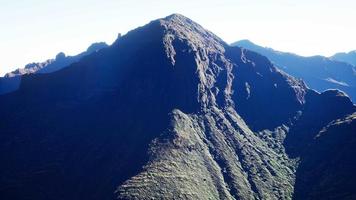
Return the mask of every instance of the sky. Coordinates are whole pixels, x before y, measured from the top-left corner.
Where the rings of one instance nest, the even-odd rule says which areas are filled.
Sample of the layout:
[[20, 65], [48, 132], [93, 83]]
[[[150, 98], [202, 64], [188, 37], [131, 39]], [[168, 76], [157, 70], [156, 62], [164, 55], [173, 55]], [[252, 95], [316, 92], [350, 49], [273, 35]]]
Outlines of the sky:
[[229, 43], [244, 39], [248, 39], [259, 45], [271, 47], [278, 50], [292, 52], [305, 56], [318, 55], [330, 56], [337, 52], [347, 52], [356, 49], [356, 28], [355, 24], [356, 14], [356, 0], [350, 0], [213, 0], [115, 0], [62, 0], [58, 1], [40, 0], [0, 0], [0, 75], [15, 69], [24, 67], [26, 63], [44, 61], [50, 58], [54, 58], [57, 53], [63, 52], [70, 56], [84, 51], [91, 43], [103, 41], [111, 44], [116, 38], [119, 32], [123, 34], [139, 26], [145, 25], [152, 20], [164, 17], [173, 13], [180, 13], [190, 18], [216, 34], [224, 40]]

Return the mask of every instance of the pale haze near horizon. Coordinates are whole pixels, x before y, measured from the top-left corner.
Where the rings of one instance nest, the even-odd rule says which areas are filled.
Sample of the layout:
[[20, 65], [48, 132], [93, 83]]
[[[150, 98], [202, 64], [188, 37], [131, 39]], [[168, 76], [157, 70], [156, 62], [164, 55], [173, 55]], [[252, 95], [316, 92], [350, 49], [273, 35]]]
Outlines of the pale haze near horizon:
[[356, 28], [355, 24], [356, 14], [356, 1], [350, 0], [301, 0], [297, 1], [279, 0], [260, 1], [256, 0], [229, 0], [209, 1], [198, 0], [194, 1], [184, 0], [176, 1], [164, 0], [138, 1], [132, 0], [128, 1], [114, 0], [78, 0], [74, 1], [66, 0], [57, 1], [39, 0], [23, 0], [11, 1], [0, 0], [0, 22], [1, 26], [0, 37], [0, 75], [18, 68], [22, 68], [26, 64], [32, 62], [40, 62], [50, 58], [54, 58], [57, 53], [63, 52], [70, 56], [84, 51], [91, 43], [103, 41], [110, 44], [116, 39], [118, 33], [124, 34], [130, 30], [146, 24], [152, 20], [164, 17], [173, 13], [180, 13], [190, 18], [216, 34], [224, 40], [229, 43], [244, 39], [248, 39], [260, 45], [271, 47], [277, 50], [292, 52], [305, 56], [318, 55], [330, 56], [337, 52], [347, 52], [356, 49]]

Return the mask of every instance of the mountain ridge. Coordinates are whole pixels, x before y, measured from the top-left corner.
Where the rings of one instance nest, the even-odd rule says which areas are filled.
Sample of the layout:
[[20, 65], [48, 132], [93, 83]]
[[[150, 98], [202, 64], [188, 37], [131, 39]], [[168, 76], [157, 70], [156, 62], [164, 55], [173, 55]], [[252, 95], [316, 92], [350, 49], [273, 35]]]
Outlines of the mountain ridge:
[[348, 52], [337, 53], [330, 57], [330, 59], [336, 60], [339, 61], [349, 63], [355, 66], [356, 66], [356, 50]]
[[329, 58], [321, 56], [316, 56], [306, 57], [297, 55], [293, 53], [288, 53], [275, 50], [271, 48], [259, 46], [248, 40], [241, 40], [243, 41], [236, 42], [231, 45], [236, 46], [240, 46], [257, 52], [268, 57], [274, 64], [284, 71], [296, 77], [304, 80], [310, 88], [314, 89], [320, 92], [329, 89], [338, 89], [343, 91], [355, 101], [356, 95], [356, 67], [350, 64], [344, 62], [333, 60]]
[[[249, 50], [229, 46], [218, 37], [182, 15], [171, 16], [153, 21], [122, 36], [109, 47], [89, 56], [57, 72], [46, 74], [32, 74], [24, 76], [19, 90], [0, 97], [0, 161], [7, 164], [0, 167], [0, 194], [3, 198], [54, 199], [148, 199], [152, 198], [213, 199], [295, 199], [306, 190], [295, 190], [295, 185], [306, 172], [299, 169], [296, 157], [307, 155], [298, 148], [290, 148], [301, 138], [305, 147], [312, 143], [311, 139], [332, 121], [354, 113], [356, 109], [348, 97], [337, 91], [318, 93], [307, 88], [304, 83], [279, 70], [265, 57]], [[339, 191], [352, 195], [352, 190]], [[29, 117], [36, 112], [37, 118]], [[347, 134], [353, 129], [345, 128]], [[306, 191], [307, 198], [312, 195]], [[324, 109], [326, 105], [333, 109]], [[39, 152], [43, 158], [38, 159]], [[317, 188], [318, 181], [313, 186]]]
[[43, 62], [31, 63], [27, 64], [24, 68], [20, 68], [8, 73], [6, 73], [4, 77], [0, 77], [0, 95], [15, 91], [20, 87], [21, 77], [27, 74], [40, 73], [51, 73], [59, 70], [70, 65], [71, 64], [78, 61], [85, 56], [100, 50], [109, 46], [103, 42], [98, 43], [94, 43], [89, 46], [86, 51], [74, 56], [67, 56], [62, 52], [58, 53], [54, 59], [49, 59]]

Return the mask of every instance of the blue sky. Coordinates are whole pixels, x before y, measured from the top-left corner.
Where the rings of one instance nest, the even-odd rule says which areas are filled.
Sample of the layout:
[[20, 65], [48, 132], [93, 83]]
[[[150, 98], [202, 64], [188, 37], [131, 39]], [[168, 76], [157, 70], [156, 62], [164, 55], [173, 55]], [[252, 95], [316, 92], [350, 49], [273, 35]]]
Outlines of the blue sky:
[[270, 46], [279, 50], [294, 52], [303, 55], [313, 55], [318, 54], [328, 56], [336, 52], [356, 50], [356, 28], [355, 24], [356, 14], [356, 1], [352, 0], [252, 0], [181, 0], [177, 1], [167, 0], [71, 0], [52, 1], [46, 0], [0, 0], [0, 75], [31, 62], [43, 61], [48, 58], [53, 58], [57, 53], [62, 51], [69, 55], [73, 55], [86, 49], [93, 42], [104, 41], [111, 44], [119, 32], [123, 34], [136, 27], [141, 26], [154, 19], [163, 17], [173, 13], [180, 13], [194, 20], [215, 33], [229, 43], [242, 39], [249, 39], [264, 46]]

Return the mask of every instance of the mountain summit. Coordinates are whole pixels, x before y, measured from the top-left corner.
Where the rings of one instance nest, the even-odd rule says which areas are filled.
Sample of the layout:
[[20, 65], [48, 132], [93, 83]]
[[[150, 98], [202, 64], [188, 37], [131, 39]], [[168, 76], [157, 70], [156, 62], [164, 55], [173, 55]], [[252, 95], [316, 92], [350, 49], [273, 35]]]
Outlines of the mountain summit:
[[[251, 51], [228, 45], [219, 38], [196, 23], [181, 15], [175, 14], [162, 19], [155, 20], [120, 37], [113, 45], [87, 57], [59, 71], [48, 74], [33, 74], [25, 76], [18, 91], [0, 97], [0, 163], [6, 163], [0, 166], [0, 198], [8, 199], [176, 199], [304, 199], [327, 196], [331, 190], [336, 197], [354, 197], [355, 193], [351, 188], [356, 182], [352, 169], [356, 159], [341, 152], [354, 152], [355, 139], [355, 119], [352, 114], [356, 109], [348, 97], [336, 90], [319, 93], [307, 88], [304, 83], [280, 71], [265, 57]], [[342, 165], [330, 165], [326, 161], [319, 167], [313, 160], [324, 152], [336, 156], [328, 158], [331, 164], [343, 159]], [[336, 148], [343, 144], [344, 148], [340, 153], [330, 152], [328, 148]], [[311, 167], [316, 170], [320, 167], [319, 174], [313, 175], [307, 172]], [[337, 169], [341, 173], [333, 177], [329, 172]], [[305, 188], [306, 182], [311, 187]]]

